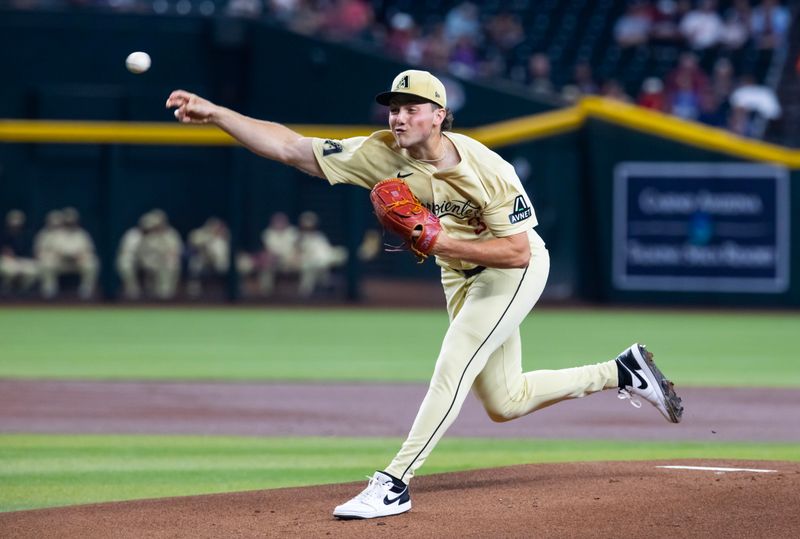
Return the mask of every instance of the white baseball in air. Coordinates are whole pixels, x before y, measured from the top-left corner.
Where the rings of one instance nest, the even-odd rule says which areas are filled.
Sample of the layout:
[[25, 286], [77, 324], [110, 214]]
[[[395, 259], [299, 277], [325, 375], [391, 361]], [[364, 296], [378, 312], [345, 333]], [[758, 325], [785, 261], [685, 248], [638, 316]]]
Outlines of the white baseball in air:
[[131, 73], [138, 74], [146, 72], [151, 67], [151, 57], [145, 52], [137, 51], [128, 55], [125, 62], [126, 67]]

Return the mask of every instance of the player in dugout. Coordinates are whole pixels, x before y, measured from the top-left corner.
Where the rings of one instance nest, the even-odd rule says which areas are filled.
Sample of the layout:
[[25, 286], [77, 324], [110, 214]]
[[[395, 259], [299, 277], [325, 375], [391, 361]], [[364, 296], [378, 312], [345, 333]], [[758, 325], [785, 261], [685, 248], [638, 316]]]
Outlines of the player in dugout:
[[474, 139], [451, 131], [453, 117], [447, 106], [446, 90], [440, 80], [427, 71], [407, 70], [396, 76], [389, 91], [376, 95], [377, 102], [388, 107], [388, 128], [365, 136], [339, 140], [305, 137], [281, 124], [249, 118], [184, 90], [173, 91], [166, 103], [180, 123], [215, 124], [258, 155], [289, 165], [334, 184], [350, 184], [372, 189], [386, 178], [401, 178], [436, 225], [429, 228], [423, 249], [418, 232], [410, 234], [405, 243], [421, 256], [434, 255], [439, 266], [450, 320], [427, 392], [405, 442], [387, 467], [374, 473], [361, 494], [334, 509], [333, 516], [344, 519], [373, 518], [403, 513], [412, 508], [408, 484], [456, 417], [472, 387], [492, 420], [500, 422], [515, 419], [563, 400], [581, 397], [606, 389], [614, 389], [637, 405], [639, 397], [653, 404], [669, 422], [679, 423], [683, 409], [672, 385], [654, 364], [651, 353], [636, 343], [610, 361], [568, 369], [522, 372], [519, 326], [540, 298], [549, 272], [549, 254], [535, 228], [537, 221], [533, 207], [512, 165]]

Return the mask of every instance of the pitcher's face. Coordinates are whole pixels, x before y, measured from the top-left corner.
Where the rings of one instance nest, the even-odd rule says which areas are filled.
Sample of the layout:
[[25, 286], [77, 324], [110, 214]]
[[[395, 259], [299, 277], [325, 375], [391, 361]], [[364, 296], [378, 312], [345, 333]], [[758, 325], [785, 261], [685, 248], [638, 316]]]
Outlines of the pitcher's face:
[[406, 149], [418, 145], [424, 145], [427, 141], [438, 129], [444, 118], [444, 109], [437, 109], [429, 102], [422, 102], [398, 98], [392, 100], [389, 107], [389, 126], [399, 146]]

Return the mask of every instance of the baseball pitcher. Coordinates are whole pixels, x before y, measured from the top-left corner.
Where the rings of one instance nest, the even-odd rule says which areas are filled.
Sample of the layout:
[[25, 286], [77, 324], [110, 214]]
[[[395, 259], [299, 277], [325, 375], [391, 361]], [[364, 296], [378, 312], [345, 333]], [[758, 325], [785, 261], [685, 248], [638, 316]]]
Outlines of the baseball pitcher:
[[387, 467], [374, 473], [364, 491], [333, 510], [334, 516], [344, 519], [385, 517], [410, 511], [409, 482], [457, 416], [471, 387], [492, 419], [501, 422], [511, 420], [566, 399], [582, 397], [604, 389], [617, 389], [624, 398], [648, 400], [669, 422], [679, 423], [683, 408], [670, 383], [654, 365], [650, 352], [636, 343], [608, 362], [561, 370], [522, 371], [519, 326], [542, 294], [549, 270], [549, 254], [536, 230], [536, 213], [511, 164], [473, 138], [451, 132], [452, 120], [443, 83], [427, 71], [409, 70], [398, 74], [389, 90], [376, 96], [378, 103], [389, 106], [388, 129], [340, 141], [305, 137], [278, 123], [254, 120], [182, 90], [173, 91], [166, 103], [182, 123], [214, 123], [260, 156], [286, 164], [335, 184], [348, 183], [371, 189], [371, 201], [383, 226], [400, 235], [408, 248], [421, 259], [433, 254], [440, 268], [450, 321], [429, 388], [405, 442]]

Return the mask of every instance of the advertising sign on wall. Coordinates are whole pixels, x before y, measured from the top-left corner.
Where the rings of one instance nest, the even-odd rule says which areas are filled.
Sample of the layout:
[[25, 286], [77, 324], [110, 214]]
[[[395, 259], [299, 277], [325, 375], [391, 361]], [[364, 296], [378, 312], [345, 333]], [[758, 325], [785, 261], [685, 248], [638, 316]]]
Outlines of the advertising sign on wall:
[[612, 276], [614, 287], [620, 290], [755, 293], [781, 293], [788, 289], [790, 244], [789, 231], [789, 177], [785, 168], [769, 165], [737, 163], [685, 163], [625, 162], [616, 166], [614, 176]]

